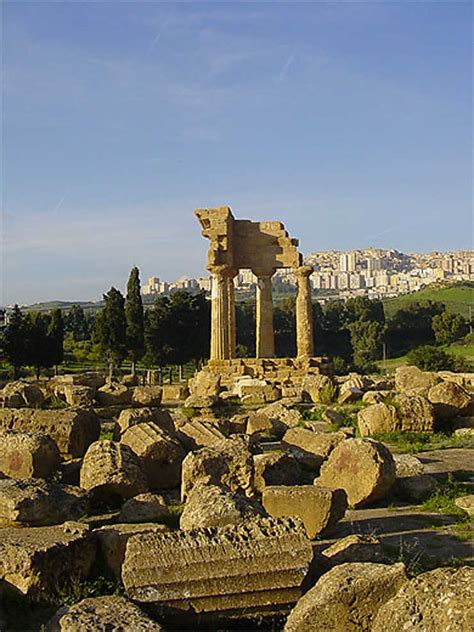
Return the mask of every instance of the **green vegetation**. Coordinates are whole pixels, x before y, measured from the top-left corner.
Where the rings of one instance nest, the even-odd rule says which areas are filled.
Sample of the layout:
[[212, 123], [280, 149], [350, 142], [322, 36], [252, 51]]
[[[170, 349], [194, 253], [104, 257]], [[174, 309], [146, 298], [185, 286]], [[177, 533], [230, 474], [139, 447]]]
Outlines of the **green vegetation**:
[[452, 434], [439, 433], [407, 432], [397, 431], [389, 433], [381, 433], [373, 436], [374, 439], [390, 446], [391, 450], [397, 453], [414, 453], [437, 450], [447, 448], [467, 448], [474, 447], [474, 441], [472, 437], [468, 436], [456, 436]]
[[128, 356], [132, 364], [132, 375], [136, 375], [136, 363], [141, 360], [145, 352], [144, 343], [144, 311], [142, 302], [140, 281], [138, 268], [135, 266], [130, 273], [127, 288], [127, 294], [125, 307], [126, 329], [126, 347], [128, 352]]
[[443, 287], [429, 287], [414, 293], [400, 296], [396, 298], [385, 300], [383, 304], [386, 317], [390, 318], [400, 309], [413, 303], [417, 303], [421, 301], [431, 301], [444, 304], [448, 312], [459, 313], [467, 319], [470, 316], [468, 308], [474, 304], [474, 283], [464, 283]]
[[470, 521], [467, 513], [455, 505], [456, 498], [470, 494], [470, 487], [455, 480], [455, 478], [450, 474], [446, 483], [440, 485], [426, 501], [422, 505], [423, 510], [435, 513], [441, 513], [447, 515], [456, 517], [458, 521], [463, 522]]

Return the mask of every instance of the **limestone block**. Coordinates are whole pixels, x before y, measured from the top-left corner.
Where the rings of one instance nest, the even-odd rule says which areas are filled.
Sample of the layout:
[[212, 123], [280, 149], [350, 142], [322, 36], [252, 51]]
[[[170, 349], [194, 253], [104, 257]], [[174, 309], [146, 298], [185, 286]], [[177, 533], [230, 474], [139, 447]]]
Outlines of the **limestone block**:
[[338, 399], [338, 403], [343, 404], [347, 404], [358, 401], [358, 400], [362, 399], [363, 395], [363, 391], [361, 389], [351, 386], [350, 386], [340, 392]]
[[93, 372], [78, 373], [59, 375], [54, 377], [49, 380], [48, 387], [52, 392], [57, 386], [72, 385], [86, 386], [95, 389], [102, 387], [106, 382], [105, 378], [101, 373]]
[[178, 430], [177, 437], [187, 451], [194, 450], [204, 447], [214, 447], [227, 437], [220, 430], [215, 423], [194, 419], [188, 422]]
[[131, 408], [123, 409], [120, 413], [117, 422], [117, 432], [113, 434], [115, 439], [119, 440], [121, 435], [129, 428], [136, 424], [144, 422], [154, 422], [170, 434], [174, 434], [175, 429], [173, 417], [169, 411], [164, 409], [154, 407], [144, 407], [142, 408]]
[[162, 400], [162, 388], [156, 384], [151, 386], [138, 386], [133, 389], [131, 401], [132, 401], [132, 406], [139, 407], [156, 407], [160, 405]]
[[400, 421], [400, 430], [411, 432], [434, 432], [435, 428], [434, 406], [424, 397], [415, 395], [413, 396], [408, 396], [404, 394], [397, 394], [394, 399], [394, 403], [397, 409], [398, 417]]
[[[407, 581], [404, 565], [400, 563], [391, 565], [368, 563], [351, 563], [338, 565], [322, 576], [313, 588], [302, 597], [290, 614], [285, 625], [284, 632], [361, 632], [371, 632], [372, 624], [380, 607], [398, 592]], [[402, 630], [402, 627], [390, 627], [394, 630]], [[387, 625], [385, 620], [385, 631]]]
[[394, 406], [383, 403], [375, 403], [360, 410], [357, 415], [358, 425], [361, 436], [370, 436], [376, 434], [393, 432], [401, 428], [401, 423], [397, 415], [397, 411]]
[[121, 437], [121, 444], [130, 448], [139, 458], [147, 478], [149, 489], [169, 489], [179, 486], [181, 478], [181, 465], [184, 458], [185, 452], [179, 441], [153, 422], [144, 422], [130, 427]]
[[115, 382], [111, 383], [108, 383], [98, 389], [97, 394], [98, 401], [102, 406], [125, 405], [131, 403], [132, 394], [132, 390], [127, 387], [126, 385]]
[[455, 502], [456, 506], [464, 511], [468, 514], [470, 518], [474, 518], [474, 494], [456, 498]]
[[45, 632], [62, 632], [97, 631], [118, 632], [126, 628], [135, 632], [164, 632], [162, 626], [156, 622], [129, 600], [120, 596], [114, 595], [89, 598], [84, 599], [76, 604], [60, 608], [51, 621], [47, 624]]
[[254, 455], [253, 457], [254, 463], [254, 486], [255, 490], [261, 493], [267, 485], [297, 485], [301, 482], [302, 472], [299, 461], [291, 454], [277, 451]]
[[368, 391], [363, 394], [362, 399], [363, 402], [369, 404], [374, 404], [383, 403], [390, 395], [390, 391], [386, 390], [375, 390], [373, 391]]
[[396, 390], [407, 395], [426, 395], [431, 387], [441, 380], [435, 373], [421, 371], [415, 366], [404, 366], [402, 367], [398, 367], [395, 372], [395, 384]]
[[318, 469], [331, 453], [338, 444], [345, 439], [345, 435], [341, 432], [327, 433], [329, 432], [318, 432], [304, 428], [299, 427], [295, 427], [288, 430], [283, 437], [282, 445], [287, 448], [295, 454], [302, 464], [311, 469]]
[[463, 632], [471, 632], [474, 619], [474, 569], [467, 566], [457, 568], [437, 568], [431, 571], [423, 573], [402, 586], [400, 590], [381, 606], [377, 613], [372, 628], [373, 632], [386, 632], [389, 623], [391, 629], [407, 632], [438, 632], [442, 631]]
[[169, 515], [169, 511], [164, 499], [162, 496], [150, 493], [144, 493], [129, 499], [122, 505], [118, 519], [118, 523], [143, 523], [157, 521], [161, 520]]
[[139, 379], [137, 375], [129, 374], [125, 374], [127, 375], [122, 376], [120, 380], [120, 383], [128, 387], [134, 387], [139, 385]]
[[314, 403], [322, 403], [327, 404], [331, 402], [328, 399], [328, 393], [332, 392], [334, 388], [334, 384], [330, 377], [322, 374], [310, 374], [303, 379], [302, 388], [303, 396], [305, 396]]
[[64, 385], [63, 394], [66, 402], [71, 406], [85, 408], [93, 406], [96, 392], [96, 389], [86, 386], [69, 384]]
[[128, 541], [122, 571], [122, 579], [128, 596], [135, 601], [157, 603], [164, 608], [168, 607], [196, 615], [212, 613], [213, 617], [254, 617], [274, 612], [284, 612], [301, 596], [301, 587], [314, 552], [301, 524], [290, 519], [279, 520], [264, 518], [243, 524], [162, 534], [148, 534], [133, 536]]
[[61, 459], [57, 445], [50, 437], [44, 434], [4, 430], [0, 430], [0, 472], [9, 477], [18, 479], [27, 478], [47, 478], [59, 467]]
[[295, 427], [303, 421], [302, 413], [296, 409], [292, 409], [280, 402], [274, 402], [258, 410], [257, 412], [267, 415], [271, 419], [280, 424], [284, 427], [287, 428]]
[[12, 526], [17, 525], [40, 526], [54, 525], [65, 521], [78, 518], [85, 514], [88, 506], [87, 494], [81, 488], [53, 483], [48, 483], [40, 479], [24, 479], [20, 480], [8, 479], [1, 479], [0, 484], [0, 525]]
[[147, 491], [147, 479], [138, 457], [128, 445], [105, 440], [92, 443], [83, 459], [80, 475], [80, 487], [92, 491], [95, 498], [109, 501], [117, 498], [129, 498]]
[[424, 471], [424, 464], [416, 457], [409, 454], [394, 454], [393, 457], [395, 464], [397, 478], [404, 478], [422, 475]]
[[241, 401], [250, 404], [255, 400], [256, 405], [262, 401], [264, 402], [274, 402], [281, 398], [281, 390], [272, 384], [256, 385], [249, 385], [245, 384], [240, 387], [241, 396]]
[[41, 527], [2, 529], [0, 541], [0, 580], [33, 600], [45, 601], [56, 596], [58, 592], [75, 582], [81, 582], [87, 577], [95, 558], [95, 546], [85, 529], [73, 532], [60, 526]]
[[380, 540], [374, 536], [368, 535], [353, 534], [337, 541], [332, 545], [322, 551], [322, 555], [333, 565], [348, 563], [362, 562], [383, 563], [387, 562], [387, 558], [382, 544]]
[[347, 497], [345, 491], [341, 489], [327, 489], [310, 485], [303, 485], [299, 486], [268, 486], [264, 488], [262, 495], [262, 501], [264, 509], [274, 518], [293, 517], [299, 518], [303, 521], [308, 537], [312, 539], [321, 533], [328, 532], [339, 520], [343, 518], [347, 507]]
[[44, 401], [44, 397], [43, 393], [39, 387], [33, 384], [19, 380], [18, 381], [7, 383], [0, 392], [0, 401], [3, 402], [3, 406], [10, 408], [40, 408]]
[[434, 411], [436, 416], [441, 419], [448, 419], [462, 414], [468, 409], [471, 404], [471, 394], [461, 386], [450, 381], [445, 381], [431, 387], [428, 392], [428, 399], [434, 406]]
[[13, 410], [0, 408], [0, 428], [4, 428], [24, 432], [37, 432], [50, 436], [55, 442], [62, 456], [66, 458], [74, 458], [83, 456], [90, 444], [99, 438], [100, 430], [100, 421], [93, 411], [85, 409], [46, 410], [26, 409]]
[[195, 377], [190, 379], [188, 383], [190, 394], [202, 397], [213, 397], [217, 398], [219, 394], [221, 386], [221, 380], [219, 375], [215, 375], [207, 371], [203, 370], [198, 372]]
[[187, 385], [181, 384], [166, 384], [162, 386], [162, 401], [184, 401], [189, 395], [189, 390]]
[[212, 408], [217, 402], [217, 396], [207, 396], [192, 394], [185, 400], [184, 405], [187, 408], [203, 409]]
[[341, 488], [346, 491], [349, 505], [356, 507], [368, 504], [386, 496], [395, 481], [395, 463], [389, 450], [382, 444], [369, 439], [347, 439], [338, 444], [321, 468], [320, 476], [315, 480], [315, 484], [331, 488]]

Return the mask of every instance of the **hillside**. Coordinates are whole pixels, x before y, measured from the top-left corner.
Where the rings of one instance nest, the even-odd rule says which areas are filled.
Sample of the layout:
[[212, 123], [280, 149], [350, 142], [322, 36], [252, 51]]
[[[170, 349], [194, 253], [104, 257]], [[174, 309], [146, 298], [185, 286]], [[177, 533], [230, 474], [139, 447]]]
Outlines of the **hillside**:
[[384, 300], [384, 308], [386, 317], [389, 317], [401, 308], [406, 306], [413, 302], [430, 301], [440, 302], [446, 305], [446, 309], [450, 312], [454, 312], [461, 313], [465, 318], [469, 318], [469, 306], [474, 305], [474, 283], [465, 283], [442, 287], [428, 287], [422, 290], [410, 294], [402, 295], [396, 298]]

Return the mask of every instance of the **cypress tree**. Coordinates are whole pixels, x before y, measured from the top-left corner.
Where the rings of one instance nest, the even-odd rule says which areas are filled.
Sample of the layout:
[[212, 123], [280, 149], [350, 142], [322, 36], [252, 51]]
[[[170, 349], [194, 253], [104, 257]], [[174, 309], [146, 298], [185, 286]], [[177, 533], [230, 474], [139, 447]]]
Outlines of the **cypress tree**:
[[52, 313], [48, 332], [51, 361], [53, 366], [63, 363], [64, 355], [63, 345], [64, 339], [64, 324], [61, 309], [55, 309]]
[[136, 369], [136, 363], [141, 360], [144, 354], [144, 313], [140, 287], [139, 269], [135, 266], [131, 270], [127, 286], [127, 293], [125, 309], [126, 323], [126, 340], [128, 355], [132, 363], [132, 374], [135, 375]]
[[104, 303], [104, 307], [95, 320], [96, 324], [95, 338], [102, 350], [106, 355], [109, 367], [109, 381], [112, 381], [114, 367], [120, 366], [126, 356], [126, 329], [125, 306], [125, 300], [122, 294], [116, 288], [112, 287], [107, 294], [103, 295]]
[[8, 324], [5, 328], [2, 342], [3, 352], [6, 358], [13, 367], [14, 373], [14, 379], [18, 379], [21, 367], [25, 365], [27, 360], [26, 347], [26, 325], [24, 317], [18, 305], [15, 305], [13, 311], [10, 316]]
[[48, 333], [50, 322], [50, 317], [39, 312], [29, 312], [26, 316], [24, 320], [26, 332], [26, 348], [27, 352], [26, 363], [35, 367], [36, 378], [39, 379], [40, 372], [41, 368], [47, 368], [53, 365], [51, 346]]

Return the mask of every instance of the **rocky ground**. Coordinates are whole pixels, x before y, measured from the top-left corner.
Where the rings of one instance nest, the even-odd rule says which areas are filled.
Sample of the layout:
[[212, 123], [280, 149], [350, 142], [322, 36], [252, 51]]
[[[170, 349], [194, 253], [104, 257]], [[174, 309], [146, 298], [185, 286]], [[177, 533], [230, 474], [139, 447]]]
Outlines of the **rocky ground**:
[[428, 631], [471, 630], [474, 621], [471, 607], [474, 582], [472, 536], [473, 488], [473, 375], [423, 373], [411, 366], [398, 369], [394, 379], [352, 375], [337, 380], [312, 372], [298, 382], [281, 386], [244, 376], [223, 384], [219, 377], [202, 371], [189, 385], [141, 386], [130, 376], [110, 385], [100, 375], [60, 376], [49, 381], [9, 383], [0, 394], [0, 478], [0, 630], [226, 630], [345, 631], [391, 629]]

